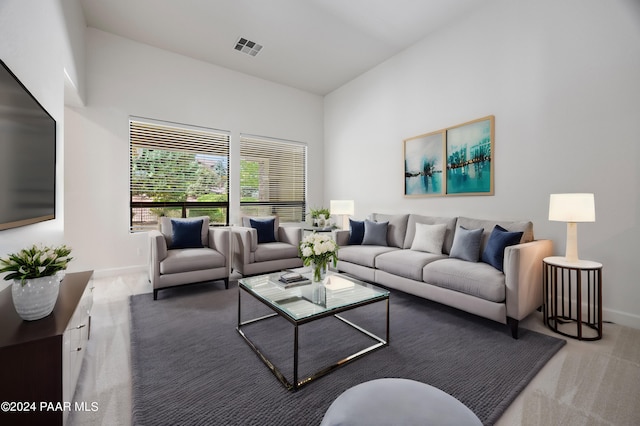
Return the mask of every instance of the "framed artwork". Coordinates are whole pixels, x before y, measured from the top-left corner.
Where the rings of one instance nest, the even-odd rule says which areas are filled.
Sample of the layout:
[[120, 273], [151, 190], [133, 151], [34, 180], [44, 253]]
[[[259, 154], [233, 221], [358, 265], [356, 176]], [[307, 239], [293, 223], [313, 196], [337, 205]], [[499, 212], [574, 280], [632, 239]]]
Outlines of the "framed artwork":
[[444, 196], [455, 195], [494, 195], [494, 115], [478, 119], [437, 131], [409, 138], [404, 140], [404, 197]]
[[405, 175], [404, 196], [412, 196], [445, 195], [445, 186], [443, 170], [445, 150], [444, 152], [445, 131], [438, 131], [404, 140], [404, 172]]
[[447, 161], [446, 174], [446, 194], [457, 195], [494, 195], [494, 163], [493, 159], [494, 125], [494, 117], [490, 116], [446, 129], [446, 157]]

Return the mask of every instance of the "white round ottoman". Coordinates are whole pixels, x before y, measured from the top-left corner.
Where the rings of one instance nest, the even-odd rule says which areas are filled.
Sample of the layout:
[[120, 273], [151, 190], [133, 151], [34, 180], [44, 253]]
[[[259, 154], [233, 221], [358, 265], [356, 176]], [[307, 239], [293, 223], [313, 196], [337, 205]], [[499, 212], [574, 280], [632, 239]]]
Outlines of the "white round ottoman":
[[439, 426], [450, 425], [460, 426], [469, 425], [482, 425], [477, 416], [467, 407], [455, 398], [436, 388], [426, 384], [412, 380], [396, 378], [385, 378], [370, 381], [355, 386], [342, 393], [331, 405], [325, 414], [321, 426], [356, 426], [391, 425], [395, 426], [406, 425], [435, 425]]

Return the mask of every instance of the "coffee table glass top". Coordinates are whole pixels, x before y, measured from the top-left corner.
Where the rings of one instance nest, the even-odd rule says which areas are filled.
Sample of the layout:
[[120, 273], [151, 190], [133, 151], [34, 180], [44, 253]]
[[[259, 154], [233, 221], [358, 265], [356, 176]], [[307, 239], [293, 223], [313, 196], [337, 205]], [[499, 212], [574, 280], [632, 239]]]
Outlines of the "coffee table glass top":
[[[345, 275], [330, 272], [324, 280], [324, 289], [317, 284], [307, 284], [286, 288], [277, 282], [283, 272], [239, 279], [239, 283], [256, 297], [262, 300], [297, 321], [319, 315], [323, 315], [350, 305], [387, 298], [389, 294], [388, 291]], [[310, 277], [310, 273], [302, 275]]]

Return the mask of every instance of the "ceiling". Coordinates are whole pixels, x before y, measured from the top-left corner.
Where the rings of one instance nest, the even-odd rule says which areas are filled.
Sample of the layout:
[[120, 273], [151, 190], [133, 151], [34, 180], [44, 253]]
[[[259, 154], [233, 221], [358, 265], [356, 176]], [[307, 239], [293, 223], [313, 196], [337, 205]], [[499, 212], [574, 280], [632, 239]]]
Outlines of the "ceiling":
[[[427, 36], [438, 29], [483, 6], [490, 0], [179, 0], [80, 0], [88, 26], [153, 46], [257, 77], [321, 95], [325, 95]], [[233, 49], [240, 37], [263, 45], [262, 49], [255, 57]]]

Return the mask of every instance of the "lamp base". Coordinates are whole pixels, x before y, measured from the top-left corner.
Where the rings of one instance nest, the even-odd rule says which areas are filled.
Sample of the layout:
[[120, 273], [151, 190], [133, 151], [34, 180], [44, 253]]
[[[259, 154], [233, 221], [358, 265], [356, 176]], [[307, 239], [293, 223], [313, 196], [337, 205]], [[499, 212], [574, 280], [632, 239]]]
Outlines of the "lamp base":
[[342, 229], [344, 230], [348, 230], [350, 229], [349, 216], [350, 215], [343, 215], [342, 220], [343, 220], [342, 225]]
[[579, 261], [578, 257], [577, 240], [577, 222], [567, 222], [567, 234], [566, 247], [565, 258], [567, 262], [575, 263]]

